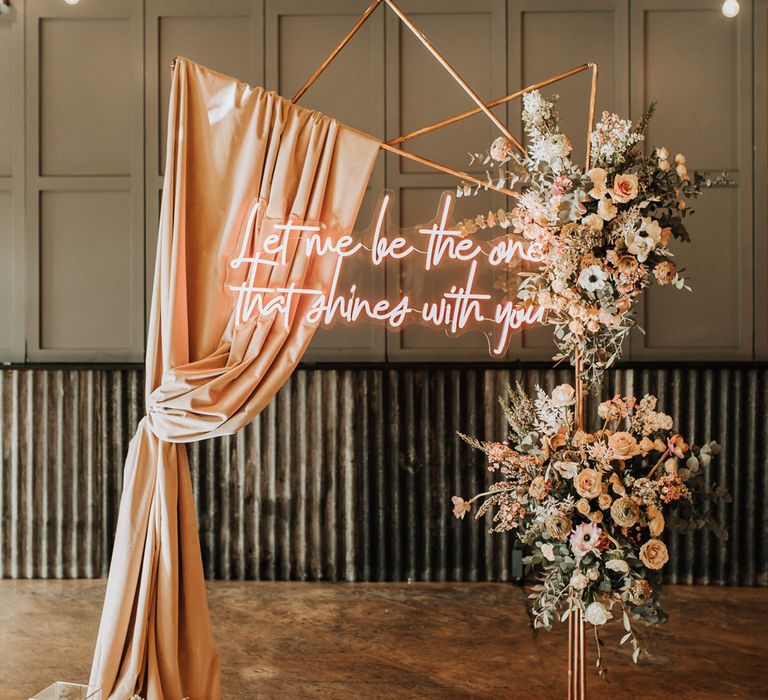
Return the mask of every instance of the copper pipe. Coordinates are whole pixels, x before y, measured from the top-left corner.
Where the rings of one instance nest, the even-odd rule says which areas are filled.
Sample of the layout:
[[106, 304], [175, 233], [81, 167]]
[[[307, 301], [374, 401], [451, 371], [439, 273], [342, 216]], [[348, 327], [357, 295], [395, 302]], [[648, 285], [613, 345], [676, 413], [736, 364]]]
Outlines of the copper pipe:
[[574, 700], [575, 668], [574, 658], [575, 646], [575, 621], [573, 607], [571, 606], [568, 621], [568, 700]]
[[290, 102], [294, 103], [297, 102], [313, 84], [347, 44], [370, 16], [382, 2], [382, 0], [375, 0], [365, 11], [353, 27], [335, 48], [329, 54], [326, 58], [306, 82], [293, 97]]
[[[589, 69], [597, 64], [587, 63], [555, 76], [535, 83], [515, 92], [487, 103], [487, 108], [492, 108], [510, 101], [528, 92], [544, 87]], [[478, 114], [482, 111], [479, 107], [421, 128], [402, 136], [397, 137], [386, 142], [390, 145], [396, 145], [462, 120]]]
[[591, 151], [591, 137], [594, 125], [598, 79], [598, 73], [599, 69], [597, 63], [591, 62], [587, 66], [592, 68], [592, 75], [588, 122], [586, 152], [586, 159], [585, 172], [590, 171]]
[[583, 361], [580, 352], [577, 351], [575, 359], [575, 391], [576, 395], [575, 416], [576, 429], [584, 429], [584, 414], [585, 410], [584, 405], [584, 389], [582, 376], [583, 370]]
[[387, 4], [400, 19], [453, 78], [506, 137], [525, 154], [525, 150], [498, 118], [461, 77], [447, 61], [434, 47], [425, 36], [400, 9], [394, 0], [384, 0]]
[[401, 157], [414, 161], [421, 164], [446, 173], [458, 178], [466, 180], [489, 190], [501, 193], [517, 198], [521, 197], [520, 193], [510, 189], [494, 187], [486, 182], [466, 173], [438, 163], [387, 144], [383, 143], [379, 145], [381, 149], [394, 153]]
[[[575, 626], [575, 634], [571, 635], [569, 629], [569, 664], [573, 664], [574, 670], [571, 676], [569, 667], [569, 699], [578, 700], [586, 700], [585, 650], [584, 631], [584, 620], [581, 610], [572, 610], [569, 620], [578, 614]], [[576, 428], [584, 430], [585, 422], [585, 399], [584, 384], [582, 376], [583, 370], [583, 358], [581, 352], [577, 351], [575, 359], [575, 392], [576, 396], [575, 415]], [[574, 639], [572, 644], [571, 639], [573, 635]]]
[[578, 625], [579, 627], [579, 641], [578, 645], [579, 663], [579, 692], [578, 696], [579, 700], [586, 700], [587, 695], [586, 690], [585, 656], [584, 621], [581, 611], [579, 611]]

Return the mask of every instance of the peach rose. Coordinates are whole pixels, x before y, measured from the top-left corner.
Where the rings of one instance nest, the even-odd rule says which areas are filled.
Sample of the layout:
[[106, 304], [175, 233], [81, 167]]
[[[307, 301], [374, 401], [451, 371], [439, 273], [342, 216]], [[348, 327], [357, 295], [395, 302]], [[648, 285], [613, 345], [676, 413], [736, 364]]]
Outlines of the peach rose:
[[612, 452], [614, 459], [625, 460], [629, 459], [640, 454], [640, 448], [635, 437], [631, 433], [624, 431], [620, 431], [611, 435], [608, 439], [608, 445]]
[[608, 509], [611, 505], [613, 499], [609, 494], [605, 493], [601, 493], [598, 498], [598, 502], [600, 509], [604, 510]]
[[602, 493], [602, 474], [591, 468], [585, 468], [577, 474], [573, 481], [575, 489], [580, 496], [587, 499], [596, 498]]
[[638, 191], [638, 179], [636, 175], [629, 174], [621, 175], [617, 174], [614, 178], [614, 182], [613, 187], [610, 193], [614, 201], [625, 203], [637, 197]]
[[589, 503], [586, 499], [582, 498], [576, 504], [576, 508], [579, 513], [585, 516], [589, 515], [591, 509]]
[[655, 539], [649, 539], [641, 548], [639, 552], [639, 557], [644, 565], [653, 570], [659, 570], [666, 564], [669, 558], [667, 547], [661, 540]]

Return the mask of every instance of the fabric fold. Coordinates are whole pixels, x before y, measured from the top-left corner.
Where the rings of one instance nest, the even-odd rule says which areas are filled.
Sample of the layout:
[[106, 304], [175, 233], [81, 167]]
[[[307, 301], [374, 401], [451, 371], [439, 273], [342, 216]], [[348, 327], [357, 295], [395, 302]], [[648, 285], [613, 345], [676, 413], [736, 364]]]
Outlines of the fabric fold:
[[[146, 414], [129, 447], [112, 559], [90, 682], [103, 688], [105, 699], [127, 700], [136, 692], [151, 700], [215, 700], [221, 697], [219, 661], [211, 631], [186, 443], [235, 432], [253, 420], [290, 376], [316, 330], [303, 316], [313, 299], [302, 297], [286, 324], [274, 314], [237, 323], [236, 296], [229, 287], [233, 279], [242, 283], [246, 270], [230, 266], [256, 201], [260, 212], [254, 236], [259, 243], [271, 223], [292, 221], [324, 226], [324, 235], [335, 237], [351, 233], [378, 150], [379, 141], [319, 113], [296, 106], [274, 93], [250, 86], [181, 58], [176, 61], [170, 99], [166, 163], [146, 361]], [[285, 265], [273, 268], [266, 281], [329, 291], [335, 260], [330, 256], [316, 257], [296, 242], [290, 244]]]

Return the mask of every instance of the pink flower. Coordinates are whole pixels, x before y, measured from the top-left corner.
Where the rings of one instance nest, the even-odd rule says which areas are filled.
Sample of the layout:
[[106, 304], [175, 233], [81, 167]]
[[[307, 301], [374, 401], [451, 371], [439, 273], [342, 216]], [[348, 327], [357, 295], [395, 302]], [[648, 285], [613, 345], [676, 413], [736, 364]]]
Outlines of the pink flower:
[[458, 519], [463, 519], [466, 514], [471, 510], [471, 501], [466, 501], [462, 498], [458, 496], [453, 496], [451, 500], [454, 505], [453, 511], [453, 515]]
[[497, 464], [503, 462], [513, 453], [513, 450], [507, 445], [503, 443], [491, 443], [487, 445], [486, 453], [490, 464]]
[[512, 150], [512, 145], [507, 139], [502, 136], [500, 136], [494, 140], [490, 148], [490, 155], [492, 159], [498, 162], [503, 162], [507, 161]]
[[684, 453], [688, 450], [689, 446], [684, 441], [683, 436], [676, 434], [668, 438], [667, 443], [670, 453], [677, 457], [682, 459], [684, 457]]
[[592, 552], [599, 556], [602, 545], [603, 532], [599, 526], [593, 522], [588, 523], [583, 523], [577, 526], [570, 536], [570, 544], [576, 558], [580, 559], [587, 554]]
[[561, 196], [565, 194], [571, 187], [573, 183], [570, 179], [564, 176], [559, 176], [554, 179], [551, 190], [553, 196]]

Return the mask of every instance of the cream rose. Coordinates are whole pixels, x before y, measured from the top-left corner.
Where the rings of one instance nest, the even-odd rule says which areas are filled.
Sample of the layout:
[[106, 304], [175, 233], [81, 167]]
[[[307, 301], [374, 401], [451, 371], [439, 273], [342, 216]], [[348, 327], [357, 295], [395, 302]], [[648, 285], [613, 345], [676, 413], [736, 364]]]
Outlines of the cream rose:
[[588, 584], [588, 580], [586, 576], [579, 571], [575, 571], [572, 575], [570, 581], [570, 586], [576, 590], [583, 590]]
[[556, 461], [553, 465], [554, 469], [566, 479], [572, 479], [576, 476], [579, 466], [577, 462], [567, 461]]
[[605, 562], [605, 568], [609, 570], [621, 573], [629, 573], [629, 565], [625, 560], [621, 559], [613, 559]]
[[589, 623], [595, 626], [599, 626], [608, 622], [613, 617], [612, 613], [601, 603], [596, 601], [588, 605], [584, 614], [584, 620]]
[[544, 558], [548, 561], [554, 561], [556, 557], [554, 553], [554, 545], [550, 543], [546, 543], [541, 546], [541, 551]]
[[580, 471], [573, 480], [574, 486], [579, 495], [586, 499], [596, 498], [602, 493], [602, 475], [594, 469], [588, 467]]
[[620, 431], [611, 435], [608, 439], [608, 445], [612, 452], [614, 459], [626, 460], [638, 455], [641, 451], [636, 439], [631, 433], [624, 431]]
[[575, 391], [574, 387], [568, 384], [561, 384], [552, 391], [552, 402], [555, 406], [562, 407], [570, 405], [575, 402]]
[[660, 570], [669, 560], [667, 547], [661, 540], [655, 539], [649, 539], [641, 548], [639, 552], [639, 557], [644, 565], [653, 570]]

